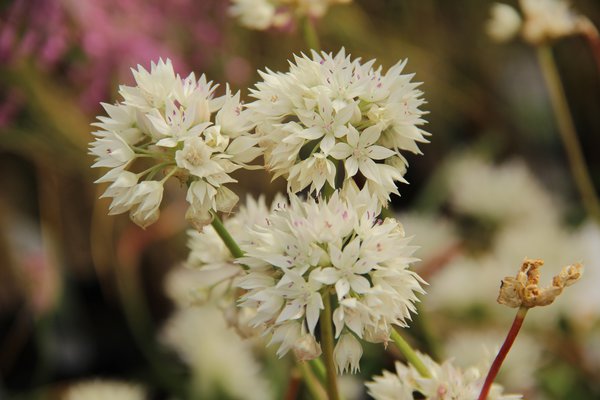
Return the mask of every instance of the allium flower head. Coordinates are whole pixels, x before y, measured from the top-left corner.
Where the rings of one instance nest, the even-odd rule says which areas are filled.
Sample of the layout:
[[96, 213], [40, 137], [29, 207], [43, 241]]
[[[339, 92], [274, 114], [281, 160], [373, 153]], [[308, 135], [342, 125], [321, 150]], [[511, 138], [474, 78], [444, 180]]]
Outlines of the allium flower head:
[[[134, 222], [143, 227], [150, 225], [158, 218], [164, 182], [173, 175], [189, 185], [186, 199], [191, 204], [186, 215], [194, 224], [203, 225], [211, 221], [210, 210], [230, 211], [239, 198], [224, 184], [236, 181], [228, 174], [244, 166], [259, 155], [260, 151], [256, 146], [257, 141], [249, 132], [253, 127], [240, 100], [240, 93], [232, 94], [227, 86], [225, 95], [214, 97], [215, 86], [202, 75], [198, 81], [193, 73], [184, 79], [175, 74], [170, 60], [161, 60], [148, 71], [140, 66], [133, 73], [136, 82], [135, 86], [121, 86], [119, 92], [123, 100], [113, 105], [103, 104], [108, 116], [98, 116], [99, 122], [92, 124], [100, 129], [94, 133], [96, 140], [90, 144], [90, 153], [97, 158], [93, 167], [111, 168], [98, 182], [110, 182], [104, 196], [114, 198], [110, 208], [112, 215], [129, 211]], [[154, 176], [162, 176], [157, 181]]]
[[293, 195], [290, 205], [275, 210], [268, 219], [268, 224], [251, 228], [253, 240], [242, 246], [247, 255], [239, 260], [250, 269], [240, 280], [239, 285], [248, 292], [242, 297], [241, 305], [256, 308], [257, 313], [250, 323], [273, 335], [270, 343], [281, 343], [277, 354], [282, 355], [306, 342], [305, 335], [313, 335], [324, 305], [322, 296], [336, 295], [337, 305], [333, 311], [333, 321], [337, 343], [335, 352], [339, 370], [357, 370], [362, 349], [356, 338], [374, 342], [388, 341], [393, 324], [404, 325], [411, 312], [415, 312], [416, 293], [423, 293], [421, 279], [408, 268], [414, 248], [409, 246], [401, 225], [394, 219], [379, 220], [380, 207], [376, 198], [363, 189], [350, 191], [343, 197], [336, 191], [328, 201], [310, 199], [304, 202]]
[[[414, 393], [419, 393], [419, 398], [434, 400], [443, 400], [447, 399], [460, 400], [472, 400], [477, 398], [483, 384], [485, 377], [477, 367], [470, 367], [464, 371], [456, 366], [449, 360], [440, 365], [426, 355], [417, 353], [431, 374], [431, 378], [424, 378], [411, 366], [407, 366], [400, 362], [396, 363], [396, 374], [384, 370], [382, 376], [375, 377], [373, 381], [366, 384], [370, 395], [376, 400], [414, 400]], [[509, 395], [503, 394], [503, 388], [497, 384], [493, 384], [487, 399], [492, 400], [516, 400], [521, 399], [522, 395]]]
[[426, 122], [421, 117], [425, 113], [418, 108], [424, 103], [417, 83], [411, 82], [412, 75], [401, 73], [407, 61], [399, 62], [385, 73], [373, 68], [374, 60], [363, 63], [346, 55], [343, 49], [335, 55], [312, 52], [312, 58], [297, 55], [288, 73], [276, 73], [269, 70], [261, 73], [262, 79], [250, 93], [256, 100], [249, 105], [261, 139], [260, 146], [264, 149], [267, 168], [274, 173], [274, 177], [283, 176], [288, 180], [288, 191], [295, 194], [308, 187], [311, 192], [319, 192], [327, 182], [333, 188], [343, 175], [342, 166], [345, 171], [344, 182], [355, 180], [366, 187], [384, 204], [388, 203], [390, 193], [399, 194], [394, 181], [403, 181], [407, 163], [404, 152], [420, 153], [417, 142], [426, 142], [426, 133], [418, 127]]
[[270, 28], [280, 28], [293, 23], [294, 19], [305, 17], [318, 18], [323, 17], [330, 6], [336, 4], [348, 3], [352, 0], [232, 0], [232, 4], [230, 8], [230, 14], [239, 20], [240, 24], [250, 29], [263, 30]]

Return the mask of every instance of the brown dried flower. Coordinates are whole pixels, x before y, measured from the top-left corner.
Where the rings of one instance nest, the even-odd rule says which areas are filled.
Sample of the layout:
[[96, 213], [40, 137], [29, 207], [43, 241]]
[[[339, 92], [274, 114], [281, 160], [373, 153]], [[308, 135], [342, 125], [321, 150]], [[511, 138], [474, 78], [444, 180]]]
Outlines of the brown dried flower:
[[544, 264], [543, 260], [526, 258], [523, 263], [519, 271], [515, 277], [505, 277], [502, 281], [498, 298], [498, 302], [514, 308], [521, 307], [531, 308], [537, 306], [545, 306], [551, 304], [557, 296], [561, 294], [564, 288], [569, 286], [576, 282], [581, 276], [583, 272], [583, 266], [578, 263], [564, 267], [558, 275], [553, 277], [551, 286], [543, 288], [539, 288], [540, 273], [539, 269]]

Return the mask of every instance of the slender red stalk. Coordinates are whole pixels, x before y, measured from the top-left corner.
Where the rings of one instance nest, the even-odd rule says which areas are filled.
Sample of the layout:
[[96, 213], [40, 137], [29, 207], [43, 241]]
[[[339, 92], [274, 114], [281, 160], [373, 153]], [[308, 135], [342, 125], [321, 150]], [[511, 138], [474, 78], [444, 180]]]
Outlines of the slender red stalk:
[[600, 72], [600, 38], [596, 35], [586, 35], [586, 39], [594, 57], [595, 62], [599, 72]]
[[600, 73], [600, 35], [598, 31], [594, 25], [589, 21], [586, 22], [588, 23], [584, 23], [581, 29], [584, 36], [587, 42], [594, 57], [597, 66]]
[[288, 382], [288, 387], [285, 395], [285, 399], [288, 400], [296, 400], [297, 398], [301, 380], [301, 378], [298, 372], [297, 371], [293, 371]]
[[477, 400], [486, 400], [490, 389], [499, 371], [502, 364], [514, 342], [520, 330], [527, 312], [529, 308], [521, 307], [518, 311], [512, 325], [502, 346], [492, 364], [489, 370], [479, 396]]

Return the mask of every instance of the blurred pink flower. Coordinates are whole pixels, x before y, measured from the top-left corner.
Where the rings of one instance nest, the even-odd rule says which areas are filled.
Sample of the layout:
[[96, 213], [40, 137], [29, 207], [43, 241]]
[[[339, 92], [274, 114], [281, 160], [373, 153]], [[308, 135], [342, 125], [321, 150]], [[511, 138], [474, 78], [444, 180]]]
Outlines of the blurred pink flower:
[[169, 1], [149, 0], [16, 0], [0, 19], [0, 63], [14, 62], [26, 57], [34, 59], [38, 67], [48, 71], [63, 74], [69, 84], [79, 91], [81, 106], [88, 112], [96, 111], [99, 101], [108, 100], [110, 89], [115, 81], [122, 81], [129, 76], [129, 68], [138, 64], [147, 66], [151, 60], [168, 57], [172, 60], [178, 70], [185, 74], [192, 64], [195, 70], [205, 68], [220, 50], [222, 42], [222, 28], [226, 13], [226, 2], [215, 0], [173, 0]]

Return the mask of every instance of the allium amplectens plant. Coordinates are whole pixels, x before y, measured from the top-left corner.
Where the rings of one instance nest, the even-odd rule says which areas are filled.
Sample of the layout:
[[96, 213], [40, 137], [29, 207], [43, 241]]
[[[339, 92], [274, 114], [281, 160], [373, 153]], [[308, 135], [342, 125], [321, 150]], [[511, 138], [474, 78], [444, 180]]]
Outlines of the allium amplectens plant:
[[165, 181], [173, 176], [188, 185], [186, 200], [190, 203], [186, 216], [192, 223], [200, 226], [210, 223], [212, 211], [230, 211], [238, 201], [238, 197], [225, 184], [236, 181], [228, 174], [245, 166], [261, 153], [255, 146], [257, 141], [250, 132], [252, 125], [240, 101], [240, 93], [232, 94], [228, 88], [223, 96], [214, 97], [216, 87], [202, 75], [198, 81], [193, 73], [184, 79], [174, 73], [171, 61], [152, 63], [150, 73], [141, 66], [133, 72], [137, 86], [121, 86], [119, 92], [123, 100], [113, 105], [103, 104], [108, 116], [98, 116], [99, 122], [93, 124], [100, 129], [94, 133], [96, 140], [90, 145], [90, 153], [96, 157], [95, 167], [111, 168], [98, 182], [110, 182], [109, 186], [103, 196], [113, 198], [109, 214], [119, 214], [129, 211], [132, 220], [144, 228], [158, 219]]
[[[225, 311], [225, 320], [243, 336], [266, 336], [277, 348], [279, 358], [292, 351], [298, 362], [323, 358], [325, 365], [312, 361], [310, 374], [318, 374], [320, 379], [307, 379], [307, 365], [302, 365], [306, 386], [316, 398], [323, 392], [313, 382], [325, 382], [329, 400], [339, 400], [335, 374], [359, 371], [364, 341], [386, 345], [392, 340], [411, 365], [396, 364], [397, 375], [386, 372], [366, 386], [376, 400], [455, 399], [518, 399], [520, 395], [503, 395], [503, 388], [492, 383], [529, 307], [548, 304], [582, 275], [579, 264], [568, 268], [546, 289], [538, 288], [540, 260], [535, 260], [535, 268], [524, 268], [516, 278], [504, 278], [500, 302], [520, 309], [508, 337], [483, 380], [483, 372], [474, 367], [463, 371], [448, 361], [440, 364], [412, 349], [395, 328], [408, 326], [426, 282], [410, 267], [415, 249], [400, 222], [381, 213], [393, 194], [400, 195], [396, 184], [404, 181], [408, 153], [420, 154], [418, 144], [427, 142], [421, 106], [425, 103], [412, 74], [404, 74], [405, 60], [385, 71], [348, 55], [343, 48], [337, 54], [320, 52], [295, 57], [288, 72], [260, 72], [262, 78], [249, 93], [254, 100], [246, 105], [226, 87], [223, 96], [216, 96], [217, 86], [192, 73], [185, 79], [176, 74], [169, 60], [132, 71], [137, 85], [120, 87], [121, 100], [113, 105], [103, 104], [108, 116], [100, 116], [90, 152], [97, 159], [93, 166], [110, 169], [97, 181], [110, 183], [103, 196], [113, 198], [109, 214], [129, 212], [132, 220], [143, 228], [158, 220], [165, 182], [173, 176], [187, 189], [187, 218], [197, 231], [190, 231], [188, 269], [169, 278], [167, 288], [179, 304], [202, 303], [210, 313]], [[263, 196], [257, 202], [250, 197], [237, 214], [221, 222], [218, 212], [231, 213], [239, 197], [225, 185], [236, 182], [229, 174], [240, 168], [257, 169], [249, 164], [262, 154], [266, 170], [287, 180], [288, 200], [277, 196], [269, 208]], [[209, 343], [195, 343], [203, 323], [189, 312], [182, 314], [181, 329], [167, 330], [170, 344], [187, 358], [192, 347], [193, 357], [186, 359], [203, 380], [214, 361], [202, 359], [206, 354], [235, 358], [236, 347], [221, 348]], [[466, 210], [479, 209], [470, 196], [450, 196]], [[513, 203], [502, 209], [503, 218], [512, 213]], [[237, 1], [238, 11], [247, 2]]]
[[343, 49], [335, 55], [313, 52], [312, 57], [296, 56], [289, 72], [281, 73], [268, 70], [261, 72], [262, 82], [257, 83], [251, 94], [256, 100], [248, 105], [260, 139], [260, 146], [264, 149], [266, 167], [275, 177], [282, 176], [288, 181], [288, 192], [297, 193], [306, 188], [317, 194], [327, 183], [330, 187], [345, 186], [354, 180], [359, 181], [384, 204], [388, 203], [390, 193], [399, 194], [396, 182], [403, 182], [407, 164], [405, 152], [420, 153], [418, 143], [424, 143], [428, 134], [419, 127], [426, 122], [422, 119], [424, 112], [419, 107], [425, 103], [417, 83], [411, 82], [413, 74], [402, 74], [406, 61], [399, 62], [385, 73], [373, 68], [374, 60], [364, 63], [347, 55]]

